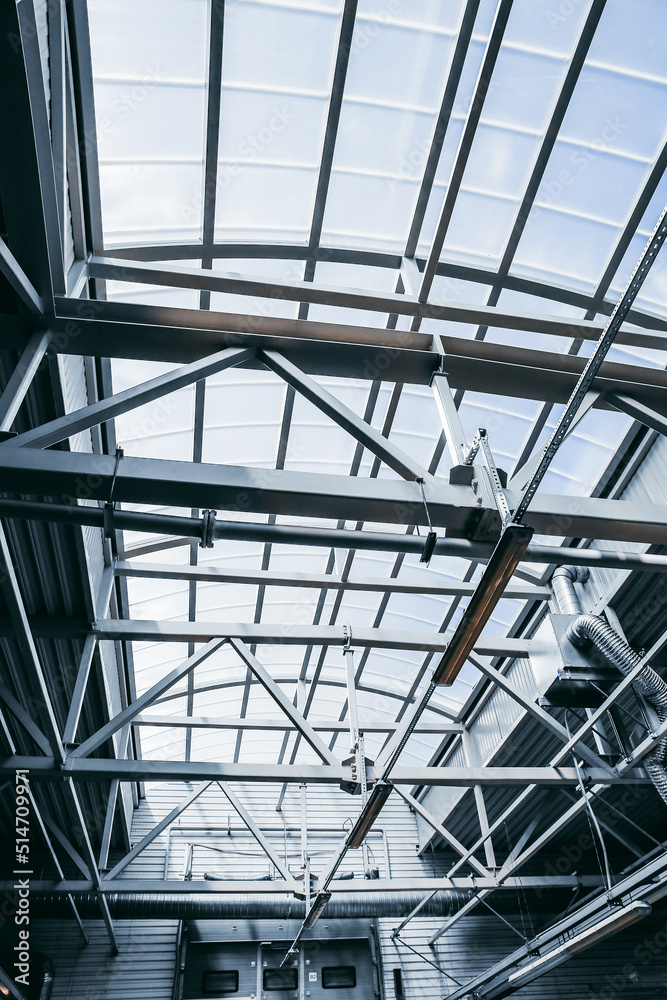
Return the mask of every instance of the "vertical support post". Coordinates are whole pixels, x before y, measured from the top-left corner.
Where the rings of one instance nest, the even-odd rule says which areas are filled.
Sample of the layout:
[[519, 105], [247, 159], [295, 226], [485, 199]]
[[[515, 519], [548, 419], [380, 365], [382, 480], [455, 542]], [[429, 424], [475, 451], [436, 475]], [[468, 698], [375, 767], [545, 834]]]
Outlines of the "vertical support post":
[[304, 875], [304, 890], [306, 905], [306, 912], [310, 909], [311, 901], [310, 868], [310, 861], [308, 853], [307, 810], [307, 786], [305, 783], [300, 785], [300, 818], [301, 824], [300, 837], [300, 841], [302, 868]]
[[67, 205], [66, 154], [66, 102], [67, 88], [65, 54], [65, 23], [64, 0], [52, 0], [47, 6], [49, 46], [50, 91], [51, 91], [50, 109], [54, 175], [57, 207], [61, 234], [61, 240], [64, 256], [65, 234], [68, 220]]
[[0, 397], [0, 432], [8, 432], [11, 427], [49, 345], [51, 335], [49, 331], [39, 331], [33, 334], [25, 348]]
[[442, 372], [437, 372], [432, 376], [431, 383], [437, 407], [440, 414], [448, 448], [453, 465], [461, 465], [464, 461], [464, 456], [468, 448], [466, 439], [446, 374]]
[[[358, 744], [359, 738], [359, 729], [354, 662], [354, 651], [350, 646], [346, 645], [343, 650], [346, 676], [348, 707], [348, 712], [350, 732], [350, 746], [352, 753]], [[349, 630], [347, 635], [350, 637]]]
[[[497, 868], [495, 854], [492, 842], [482, 787], [478, 785], [474, 785], [474, 794], [481, 834], [485, 837], [484, 845], [486, 864], [489, 869], [493, 871]], [[472, 735], [468, 729], [464, 728], [462, 734], [462, 743], [466, 761], [468, 767], [477, 767], [479, 763], [477, 752]]]

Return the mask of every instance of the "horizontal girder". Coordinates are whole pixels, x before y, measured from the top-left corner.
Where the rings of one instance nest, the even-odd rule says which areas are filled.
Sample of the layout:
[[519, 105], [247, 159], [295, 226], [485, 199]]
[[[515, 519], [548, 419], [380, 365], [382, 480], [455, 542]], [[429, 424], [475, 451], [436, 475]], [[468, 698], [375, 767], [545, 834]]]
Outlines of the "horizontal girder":
[[[113, 481], [115, 501], [256, 513], [267, 513], [400, 524], [425, 524], [425, 513], [418, 484], [396, 480], [353, 477], [151, 459], [124, 457], [117, 464], [114, 456], [18, 448], [0, 444], [0, 471], [5, 492], [49, 496], [63, 500], [86, 499], [108, 500]], [[532, 503], [528, 520], [536, 533], [662, 544], [667, 544], [667, 507], [655, 504], [538, 493]], [[485, 515], [486, 540], [497, 536], [500, 521], [491, 496], [464, 486], [439, 482], [425, 486], [432, 525], [473, 536], [480, 518]], [[519, 500], [519, 493], [506, 491], [510, 509]], [[224, 537], [224, 522], [219, 520], [217, 537]]]
[[[12, 756], [0, 760], [0, 777], [13, 776], [18, 769], [28, 770], [30, 779], [36, 781], [61, 782], [64, 775], [79, 781], [106, 781], [116, 778], [122, 781], [180, 780], [187, 781], [207, 780], [282, 783], [286, 782], [332, 784], [351, 781], [351, 769], [346, 766], [265, 763], [255, 764], [185, 761], [108, 759], [69, 757], [62, 766], [55, 764], [53, 758]], [[642, 768], [634, 768], [624, 776], [601, 768], [548, 767], [397, 767], [391, 773], [391, 783], [413, 786], [420, 785], [439, 785], [459, 787], [473, 787], [477, 785], [525, 785], [577, 786], [581, 779], [601, 784], [643, 784], [651, 782]], [[381, 778], [381, 771], [369, 765], [367, 772], [369, 784]]]

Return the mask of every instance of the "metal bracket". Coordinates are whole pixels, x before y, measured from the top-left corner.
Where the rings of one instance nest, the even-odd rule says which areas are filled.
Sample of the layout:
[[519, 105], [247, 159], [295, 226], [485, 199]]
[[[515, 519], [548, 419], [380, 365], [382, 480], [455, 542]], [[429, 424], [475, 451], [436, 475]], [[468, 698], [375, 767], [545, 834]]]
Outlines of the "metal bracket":
[[512, 520], [512, 514], [509, 509], [500, 478], [490, 447], [486, 430], [481, 427], [474, 439], [464, 463], [470, 465], [479, 451], [481, 450], [491, 489], [498, 512], [501, 518], [503, 530]]
[[213, 548], [214, 542], [214, 534], [216, 523], [216, 510], [205, 509], [202, 514], [202, 533], [201, 540], [199, 544], [199, 548]]
[[475, 459], [480, 449], [482, 441], [482, 437], [486, 435], [486, 429], [479, 429], [472, 442], [467, 453], [464, 457], [463, 464], [467, 466], [472, 466]]
[[114, 503], [110, 501], [105, 501], [103, 508], [103, 531], [105, 539], [109, 539], [112, 538], [114, 529], [113, 526]]
[[113, 501], [113, 497], [120, 461], [124, 454], [123, 448], [117, 447], [115, 453], [115, 463], [109, 495], [109, 499], [104, 503], [103, 510], [103, 531], [105, 539], [111, 539], [114, 531], [113, 522], [113, 513], [115, 509], [115, 504]]
[[352, 636], [352, 627], [348, 624], [343, 624], [343, 631], [344, 641], [343, 652], [347, 651], [351, 648]]

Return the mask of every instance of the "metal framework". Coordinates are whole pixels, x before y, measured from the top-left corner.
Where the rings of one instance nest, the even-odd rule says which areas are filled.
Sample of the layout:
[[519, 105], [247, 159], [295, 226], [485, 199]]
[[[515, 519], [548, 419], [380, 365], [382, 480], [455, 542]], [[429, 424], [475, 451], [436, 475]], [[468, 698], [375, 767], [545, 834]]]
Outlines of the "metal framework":
[[[462, 13], [403, 252], [325, 246], [323, 240], [357, 15], [356, 0], [344, 2], [307, 246], [216, 241], [222, 88], [225, 82], [225, 4], [211, 3], [200, 243], [105, 246], [88, 17], [84, 0], [48, 4], [49, 90], [46, 94], [34, 3], [10, 1], [0, 8], [0, 146], [23, 151], [0, 161], [0, 301], [4, 388], [0, 396], [0, 584], [4, 598], [0, 635], [8, 641], [0, 676], [3, 753], [0, 779], [25, 769], [55, 878], [34, 886], [66, 895], [77, 920], [75, 892], [94, 891], [114, 949], [118, 949], [105, 892], [143, 892], [146, 883], [117, 876], [215, 781], [292, 893], [304, 893], [232, 788], [239, 782], [275, 783], [279, 808], [287, 785], [325, 784], [363, 793], [357, 820], [318, 884], [301, 932], [313, 924], [339, 886], [332, 881], [346, 852], [361, 845], [394, 788], [457, 856], [446, 877], [411, 882], [409, 889], [475, 888], [475, 898], [433, 936], [432, 943], [494, 889], [600, 885], [600, 879], [530, 878], [517, 872], [609, 787], [650, 784], [641, 762], [667, 734], [667, 724], [650, 717], [644, 736], [609, 755], [595, 726], [617, 709], [643, 666], [667, 645], [667, 632], [573, 732], [507, 676], [510, 663], [538, 648], [533, 629], [548, 612], [550, 567], [566, 563], [665, 573], [667, 557], [649, 549], [667, 544], [667, 506], [621, 498], [622, 486], [656, 436], [667, 433], [667, 373], [663, 367], [604, 360], [611, 344], [638, 351], [667, 351], [667, 318], [642, 309], [635, 299], [667, 233], [663, 217], [621, 302], [610, 290], [664, 172], [667, 145], [655, 157], [593, 291], [515, 274], [514, 261], [604, 10], [604, 0], [593, 0], [582, 25], [496, 271], [448, 260], [446, 244], [511, 18], [512, 0], [499, 2], [426, 254], [420, 255], [428, 207], [437, 201], [437, 175], [476, 24], [479, 0], [467, 0]], [[271, 468], [203, 463], [208, 417], [207, 379], [232, 370], [271, 373], [286, 386], [274, 464]], [[635, 421], [594, 495], [574, 497], [537, 489], [563, 441], [592, 414], [620, 412]], [[192, 461], [131, 457], [116, 447], [114, 419], [187, 386], [195, 386]], [[496, 690], [506, 693], [558, 749], [546, 767], [479, 762], [469, 729], [477, 710]], [[45, 523], [54, 538], [74, 539], [84, 610], [65, 617], [32, 611], [23, 539]], [[123, 815], [122, 787], [149, 780], [198, 782], [163, 820], [113, 866], [107, 865], [115, 824]], [[466, 392], [541, 404], [507, 479], [497, 467], [503, 428], [480, 431], [471, 450], [459, 416]], [[305, 400], [354, 444], [348, 475], [288, 469], [296, 406]], [[410, 387], [431, 386], [441, 420], [430, 460], [420, 461], [398, 444], [394, 428]], [[145, 580], [187, 584], [187, 620], [133, 619], [127, 584]], [[470, 790], [481, 836], [464, 845], [422, 802], [422, 790], [441, 785]], [[202, 585], [215, 583], [256, 587], [253, 622], [206, 621], [198, 604]], [[389, 601], [401, 595], [451, 599], [439, 625], [417, 631], [384, 626]], [[186, 643], [187, 658], [137, 695], [132, 643]], [[328, 284], [317, 277], [320, 261], [393, 271], [390, 292]], [[108, 282], [197, 292], [198, 309], [118, 301], [106, 292]], [[285, 628], [266, 613], [268, 588], [298, 588], [317, 595], [308, 620]], [[233, 539], [262, 543], [261, 565], [242, 569], [199, 564], [198, 551]], [[417, 575], [403, 562], [423, 550], [425, 527], [437, 534], [430, 551], [467, 562], [460, 581]], [[536, 837], [530, 804], [543, 788], [586, 788]], [[113, 391], [109, 358], [168, 363], [170, 370], [122, 391]], [[382, 687], [367, 665], [377, 650], [419, 652], [403, 682]], [[142, 757], [140, 733], [171, 727], [186, 732], [183, 760]], [[80, 643], [80, 657], [60, 726], [56, 706], [57, 642]], [[232, 761], [193, 761], [191, 750], [198, 731], [237, 733]], [[286, 279], [223, 271], [217, 265], [239, 259], [296, 262], [301, 277]], [[325, 572], [271, 565], [282, 544], [325, 550]], [[244, 734], [259, 730], [282, 735], [280, 753], [260, 764], [243, 761]], [[215, 717], [194, 709], [197, 695], [229, 689], [241, 692], [240, 712]], [[322, 383], [325, 376], [366, 381], [366, 406], [361, 416]], [[100, 645], [113, 640], [122, 678], [115, 709], [103, 690]], [[349, 628], [343, 601], [363, 593], [380, 595], [372, 626]], [[460, 711], [451, 710], [441, 696], [467, 662], [480, 672]], [[72, 406], [63, 394], [64, 362], [82, 359], [88, 403]], [[433, 289], [440, 278], [484, 287], [485, 302], [442, 299]], [[81, 801], [92, 785], [105, 789], [105, 828], [92, 834]], [[480, 634], [501, 600], [512, 600], [524, 608], [504, 634]], [[439, 749], [419, 767], [400, 760], [409, 738], [436, 735]], [[494, 835], [514, 815], [524, 830], [503, 865], [496, 862]], [[393, 563], [386, 575], [355, 574], [355, 557], [365, 551], [390, 552]], [[224, 655], [235, 663], [234, 677], [199, 683], [201, 664]], [[319, 694], [341, 690], [345, 701], [335, 718], [310, 717]], [[392, 718], [368, 718], [356, 700], [369, 692], [391, 700]], [[300, 304], [293, 319], [253, 312], [251, 299]], [[300, 662], [273, 669], [261, 658], [266, 645], [295, 650]], [[493, 822], [486, 813], [485, 789], [517, 790]], [[248, 714], [258, 684], [270, 699], [274, 715]], [[345, 681], [329, 676], [327, 659], [336, 648], [345, 652]], [[211, 309], [213, 296], [241, 296], [249, 311]], [[165, 709], [180, 681], [187, 685], [184, 712], [171, 715]], [[553, 406], [567, 404], [544, 450], [539, 444]], [[635, 554], [588, 546], [591, 540], [640, 544]], [[363, 733], [385, 739], [374, 762], [365, 757]], [[363, 883], [366, 891], [403, 890], [400, 878]], [[91, 537], [103, 550], [105, 569], [94, 583]], [[534, 311], [506, 305], [509, 291], [534, 298]], [[66, 880], [56, 844], [79, 869], [82, 878]], [[439, 766], [460, 740], [466, 766]], [[229, 892], [268, 891], [263, 882], [229, 883]], [[165, 549], [189, 546], [188, 561], [164, 560]], [[212, 883], [178, 882], [179, 891], [211, 891]], [[104, 711], [85, 716], [95, 687]], [[149, 882], [151, 891], [174, 891], [167, 879]], [[368, 317], [367, 325], [349, 323], [347, 309]], [[125, 531], [144, 533], [147, 540], [126, 544]], [[77, 851], [66, 826], [83, 830]], [[335, 745], [350, 734], [351, 758]], [[451, 331], [454, 323], [471, 328], [472, 338]], [[530, 541], [533, 531], [557, 542]]]

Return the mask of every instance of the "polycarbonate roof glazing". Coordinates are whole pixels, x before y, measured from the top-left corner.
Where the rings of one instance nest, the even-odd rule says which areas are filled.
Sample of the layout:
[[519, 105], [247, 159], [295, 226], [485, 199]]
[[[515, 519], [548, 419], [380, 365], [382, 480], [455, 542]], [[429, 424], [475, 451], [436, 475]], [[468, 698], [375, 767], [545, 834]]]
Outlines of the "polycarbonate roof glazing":
[[[656, 173], [665, 145], [667, 7], [658, 0], [559, 3], [555, 0], [515, 0], [504, 25], [507, 2], [481, 0], [470, 31], [472, 4], [456, 0], [359, 0], [357, 5], [337, 0], [225, 0], [100, 0], [89, 0], [104, 236], [106, 248], [166, 247], [154, 256], [193, 267], [382, 292], [408, 291], [396, 268], [371, 253], [439, 260], [451, 273], [435, 275], [428, 300], [437, 304], [459, 301], [574, 319], [601, 319], [603, 302], [617, 299], [667, 198], [667, 181]], [[200, 448], [203, 462], [346, 475], [396, 477], [364, 450], [355, 468], [356, 440], [269, 371], [232, 369], [206, 380], [201, 441], [195, 433], [196, 391], [194, 385], [116, 419], [117, 439], [128, 454], [191, 460]], [[282, 624], [329, 624], [452, 632], [463, 606], [453, 597], [213, 583], [128, 579], [131, 615], [136, 618]], [[481, 567], [459, 559], [435, 557], [427, 569], [416, 557], [227, 541], [202, 551], [187, 545], [133, 557], [141, 562], [342, 574], [447, 581], [476, 580]], [[318, 382], [444, 482], [452, 465], [430, 388], [373, 381], [319, 377]], [[108, 281], [105, 294], [114, 301], [379, 327], [389, 324], [389, 313], [216, 292]], [[497, 464], [511, 473], [548, 437], [563, 407], [502, 395], [460, 391], [455, 399], [469, 441], [481, 425], [488, 429]], [[184, 681], [157, 708], [161, 714], [275, 717], [269, 698], [257, 684], [248, 686], [246, 669], [228, 649], [197, 670], [193, 692]], [[629, 416], [593, 408], [577, 426], [554, 460], [542, 489], [574, 496], [591, 494], [631, 426]], [[310, 719], [346, 718], [345, 678], [342, 651], [277, 644], [256, 650], [290, 698], [297, 698], [297, 677], [311, 683]], [[252, 762], [293, 752], [281, 733], [195, 729], [188, 750], [184, 729], [143, 729], [143, 755]], [[429, 659], [410, 651], [357, 651], [361, 719], [394, 721]], [[593, 342], [437, 320], [392, 319], [396, 327], [564, 354], [590, 354]], [[134, 659], [139, 694], [189, 651], [185, 645], [135, 642]], [[457, 718], [480, 677], [468, 664], [452, 687], [436, 692], [425, 718]], [[667, 317], [667, 259], [662, 255], [635, 303], [649, 314]], [[116, 392], [167, 370], [169, 366], [114, 360], [113, 381]], [[665, 352], [618, 344], [608, 360], [664, 368]], [[524, 603], [504, 598], [487, 627], [488, 634], [507, 635]], [[212, 102], [209, 86], [209, 43], [223, 21], [221, 83]], [[442, 738], [425, 733], [411, 738], [404, 759], [428, 762]], [[217, 144], [214, 193], [206, 188], [205, 165]], [[595, 296], [595, 308], [585, 312], [571, 292]], [[497, 55], [489, 81], [479, 81], [495, 44]], [[366, 751], [374, 757], [384, 738], [369, 734]], [[216, 258], [202, 242], [207, 232], [219, 247]], [[532, 279], [532, 294], [517, 288], [516, 278]], [[334, 749], [344, 757], [348, 738], [337, 738]], [[127, 557], [139, 539], [126, 532]], [[479, 111], [477, 126], [467, 141], [467, 126]], [[277, 523], [317, 523], [278, 516]], [[462, 53], [458, 44], [465, 30], [471, 36]], [[444, 224], [442, 208], [457, 194]], [[314, 756], [302, 744], [297, 760]]]

